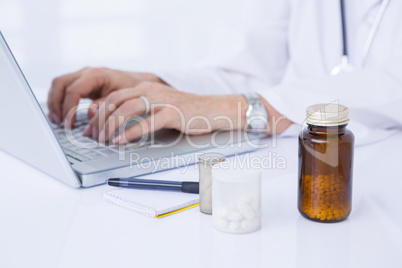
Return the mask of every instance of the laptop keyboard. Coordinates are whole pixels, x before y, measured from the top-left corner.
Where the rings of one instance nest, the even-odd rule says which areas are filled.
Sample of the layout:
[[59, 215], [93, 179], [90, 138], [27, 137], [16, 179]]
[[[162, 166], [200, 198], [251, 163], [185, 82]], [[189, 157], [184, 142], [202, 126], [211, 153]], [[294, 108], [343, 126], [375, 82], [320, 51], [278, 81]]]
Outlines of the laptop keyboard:
[[151, 140], [142, 141], [141, 143], [133, 142], [121, 146], [113, 145], [108, 145], [100, 143], [89, 137], [83, 136], [83, 130], [89, 122], [86, 112], [77, 113], [75, 125], [71, 132], [65, 130], [62, 124], [57, 125], [50, 122], [51, 127], [63, 150], [66, 155], [80, 162], [94, 160], [107, 157], [111, 155], [118, 155], [119, 153], [123, 153], [135, 151], [146, 148], [152, 145], [158, 145], [158, 143], [151, 144]]

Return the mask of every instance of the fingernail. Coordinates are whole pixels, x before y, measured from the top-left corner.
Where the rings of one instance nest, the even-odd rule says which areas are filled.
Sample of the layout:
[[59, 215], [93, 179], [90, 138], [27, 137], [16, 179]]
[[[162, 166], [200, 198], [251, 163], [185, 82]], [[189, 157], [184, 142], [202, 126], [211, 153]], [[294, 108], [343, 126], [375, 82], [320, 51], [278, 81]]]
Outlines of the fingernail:
[[93, 107], [89, 107], [90, 113], [93, 115], [97, 115], [95, 114], [99, 111], [98, 110], [97, 106], [91, 106]]
[[98, 139], [98, 131], [95, 126], [94, 128], [93, 126], [92, 131], [92, 138], [96, 140]]
[[83, 135], [86, 136], [92, 135], [91, 134], [90, 128], [91, 129], [89, 124], [88, 124], [83, 131]]
[[104, 142], [105, 140], [105, 134], [104, 130], [102, 130], [99, 135], [99, 142]]
[[54, 119], [53, 118], [52, 113], [49, 112], [47, 115], [48, 119], [52, 122], [54, 123]]
[[70, 125], [68, 124], [69, 120], [65, 119], [64, 122], [64, 128], [66, 129], [70, 129]]
[[58, 116], [54, 113], [53, 112], [49, 112], [48, 117], [50, 120], [51, 121], [54, 123], [59, 124]]
[[51, 114], [53, 114], [53, 118], [56, 124], [59, 124], [61, 122], [60, 118], [57, 114], [53, 113]]
[[118, 144], [122, 138], [121, 135], [119, 135], [115, 137], [112, 141], [114, 144]]

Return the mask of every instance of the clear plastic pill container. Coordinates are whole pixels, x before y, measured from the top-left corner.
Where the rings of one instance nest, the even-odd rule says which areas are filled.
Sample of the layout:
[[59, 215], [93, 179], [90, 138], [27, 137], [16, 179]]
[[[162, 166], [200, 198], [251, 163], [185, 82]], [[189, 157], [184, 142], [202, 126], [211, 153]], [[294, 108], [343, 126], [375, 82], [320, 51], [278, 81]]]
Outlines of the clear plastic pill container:
[[212, 189], [213, 211], [213, 223], [215, 228], [223, 232], [229, 233], [240, 234], [249, 233], [260, 229], [261, 225], [261, 168], [255, 166], [242, 163], [232, 163], [226, 160], [213, 166], [212, 171]]
[[206, 153], [199, 156], [199, 185], [200, 207], [200, 211], [206, 214], [212, 214], [212, 191], [211, 170], [212, 166], [216, 164], [225, 160], [225, 156], [219, 153]]

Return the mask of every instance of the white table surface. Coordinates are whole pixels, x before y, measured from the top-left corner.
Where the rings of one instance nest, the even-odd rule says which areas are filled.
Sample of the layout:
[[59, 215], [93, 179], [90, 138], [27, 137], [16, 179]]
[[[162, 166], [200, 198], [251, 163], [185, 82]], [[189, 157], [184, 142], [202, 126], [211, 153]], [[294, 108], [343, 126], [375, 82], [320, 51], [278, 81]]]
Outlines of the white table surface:
[[[355, 159], [352, 213], [346, 221], [334, 224], [322, 224], [305, 220], [297, 210], [297, 142], [295, 138], [279, 139], [276, 148], [267, 148], [251, 154], [255, 156], [267, 156], [269, 152], [286, 159], [286, 169], [267, 169], [263, 170], [262, 229], [249, 235], [230, 235], [213, 229], [211, 216], [200, 213], [198, 207], [161, 219], [149, 218], [103, 201], [103, 192], [114, 190], [107, 186], [101, 186], [88, 189], [72, 189], [27, 165], [0, 151], [1, 172], [0, 177], [0, 268], [17, 267], [224, 267], [402, 267], [402, 188], [401, 167], [402, 131], [383, 141], [355, 149]], [[183, 175], [179, 169], [160, 173], [154, 177], [170, 179], [197, 179], [197, 171], [193, 166]], [[273, 142], [267, 138], [266, 143]]]

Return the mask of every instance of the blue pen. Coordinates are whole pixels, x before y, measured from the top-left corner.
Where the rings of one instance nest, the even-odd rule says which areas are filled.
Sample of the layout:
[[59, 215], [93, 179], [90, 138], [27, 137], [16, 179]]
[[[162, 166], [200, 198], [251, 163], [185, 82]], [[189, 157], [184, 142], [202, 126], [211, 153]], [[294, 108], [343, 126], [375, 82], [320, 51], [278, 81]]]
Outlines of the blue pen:
[[197, 182], [181, 181], [183, 182], [177, 181], [149, 180], [143, 179], [131, 178], [110, 178], [105, 182], [110, 186], [135, 189], [157, 190], [161, 190], [180, 191], [186, 193], [192, 193], [199, 194], [199, 183]]

